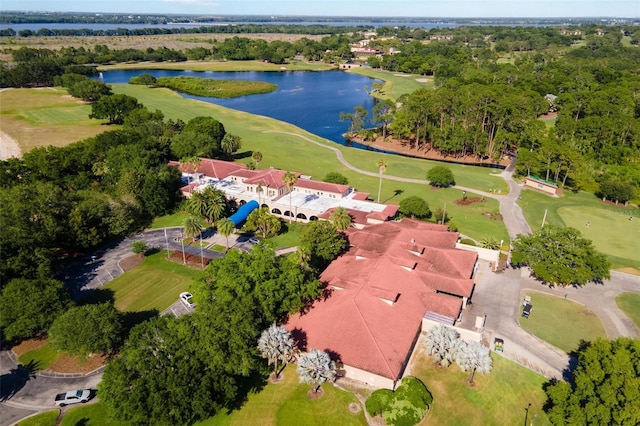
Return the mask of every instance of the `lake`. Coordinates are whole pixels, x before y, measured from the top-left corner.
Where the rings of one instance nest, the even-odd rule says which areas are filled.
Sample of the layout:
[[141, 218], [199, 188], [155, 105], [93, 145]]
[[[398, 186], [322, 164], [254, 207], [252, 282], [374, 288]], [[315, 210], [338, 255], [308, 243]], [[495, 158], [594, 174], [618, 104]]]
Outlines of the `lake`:
[[372, 117], [371, 109], [374, 105], [374, 100], [364, 88], [380, 81], [363, 76], [339, 71], [324, 71], [320, 72], [302, 71], [262, 72], [257, 71], [241, 72], [218, 72], [208, 71], [204, 72], [171, 70], [116, 70], [103, 72], [102, 76], [104, 83], [127, 83], [131, 77], [146, 73], [157, 77], [192, 76], [225, 80], [240, 80], [263, 81], [279, 85], [277, 90], [267, 94], [251, 95], [228, 99], [203, 97], [181, 94], [187, 98], [195, 99], [238, 110], [269, 117], [291, 123], [312, 133], [338, 143], [345, 144], [343, 134], [347, 132], [350, 122], [339, 122], [340, 112], [351, 113], [357, 105], [364, 106]]

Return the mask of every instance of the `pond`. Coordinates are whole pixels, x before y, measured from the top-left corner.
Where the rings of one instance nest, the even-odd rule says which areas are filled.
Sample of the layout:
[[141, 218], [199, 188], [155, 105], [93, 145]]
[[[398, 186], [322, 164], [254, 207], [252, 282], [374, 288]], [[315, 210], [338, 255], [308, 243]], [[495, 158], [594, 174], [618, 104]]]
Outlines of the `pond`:
[[265, 116], [291, 123], [314, 134], [341, 144], [346, 144], [343, 135], [347, 131], [350, 125], [349, 121], [339, 122], [340, 112], [352, 113], [357, 105], [364, 106], [369, 112], [369, 119], [372, 115], [371, 110], [374, 105], [374, 100], [364, 88], [380, 81], [367, 77], [340, 71], [325, 71], [321, 72], [301, 71], [262, 72], [258, 71], [240, 72], [230, 72], [162, 70], [116, 70], [103, 72], [102, 76], [104, 83], [127, 83], [131, 77], [146, 73], [157, 77], [190, 76], [227, 80], [265, 81], [279, 85], [277, 90], [267, 94], [251, 95], [228, 99], [209, 98], [182, 94], [185, 98], [191, 98], [246, 112]]

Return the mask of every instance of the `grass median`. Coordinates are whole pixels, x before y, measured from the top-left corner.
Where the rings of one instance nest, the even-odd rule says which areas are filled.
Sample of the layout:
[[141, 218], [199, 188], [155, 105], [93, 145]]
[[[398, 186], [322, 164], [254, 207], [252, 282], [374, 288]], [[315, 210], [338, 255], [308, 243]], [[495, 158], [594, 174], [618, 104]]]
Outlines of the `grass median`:
[[636, 328], [640, 329], [640, 294], [636, 293], [631, 293], [622, 293], [616, 297], [616, 302], [619, 308], [632, 320], [636, 327]]
[[537, 293], [530, 293], [533, 308], [528, 319], [520, 318], [520, 326], [526, 331], [568, 353], [577, 350], [581, 341], [593, 341], [599, 337], [606, 338], [605, 330], [600, 320], [594, 313], [584, 306], [572, 301], [560, 297]]

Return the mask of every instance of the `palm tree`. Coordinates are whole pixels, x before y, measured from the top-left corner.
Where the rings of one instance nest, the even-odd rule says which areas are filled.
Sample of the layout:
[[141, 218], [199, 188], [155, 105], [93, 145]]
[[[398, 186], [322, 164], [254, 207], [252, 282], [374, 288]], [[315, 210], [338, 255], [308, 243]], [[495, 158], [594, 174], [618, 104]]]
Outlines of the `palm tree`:
[[474, 376], [476, 371], [482, 373], [489, 373], [492, 368], [492, 360], [490, 356], [490, 350], [479, 342], [473, 341], [472, 342], [461, 344], [458, 350], [455, 359], [462, 371], [470, 370], [470, 375], [468, 381], [469, 385], [474, 385]]
[[263, 188], [262, 184], [258, 184], [256, 188], [256, 191], [258, 195], [259, 201], [259, 205], [262, 206], [261, 199], [261, 195], [263, 192]]
[[267, 329], [263, 331], [258, 341], [258, 349], [263, 357], [268, 359], [269, 364], [274, 363], [274, 371], [273, 373], [276, 378], [279, 376], [278, 365], [278, 361], [282, 361], [284, 363], [288, 363], [294, 353], [294, 341], [290, 332], [286, 330], [283, 326], [277, 326], [274, 324]]
[[318, 385], [314, 388], [314, 392], [318, 392], [322, 384], [328, 380], [332, 380], [336, 377], [335, 363], [332, 361], [327, 353], [316, 349], [311, 349], [311, 351], [306, 354], [301, 355], [298, 364], [297, 371], [300, 377], [300, 382]]
[[352, 218], [348, 212], [344, 207], [339, 207], [333, 211], [329, 217], [329, 221], [339, 230], [345, 230], [350, 226], [352, 222]]
[[425, 339], [428, 355], [433, 355], [436, 363], [444, 367], [448, 367], [455, 358], [460, 341], [458, 332], [453, 329], [442, 324], [438, 324], [429, 330]]
[[262, 161], [263, 157], [262, 153], [258, 151], [254, 151], [252, 154], [252, 158], [256, 165], [256, 169], [257, 169], [260, 162]]
[[387, 165], [385, 161], [383, 159], [379, 159], [376, 163], [379, 169], [379, 174], [380, 178], [379, 185], [378, 198], [378, 202], [380, 202], [381, 192], [382, 179], [382, 175], [385, 173]]
[[225, 156], [230, 159], [233, 158], [233, 154], [239, 150], [241, 146], [241, 139], [239, 136], [228, 133], [226, 133], [223, 138], [221, 142], [221, 148]]
[[187, 201], [185, 206], [185, 210], [190, 214], [197, 217], [206, 218], [207, 200], [205, 194], [201, 191], [194, 191], [191, 196]]
[[186, 157], [179, 160], [179, 163], [183, 165], [184, 168], [187, 173], [191, 174], [195, 173], [198, 169], [201, 163], [201, 159], [199, 157], [195, 156], [189, 156], [191, 157]]
[[207, 187], [203, 192], [206, 206], [204, 212], [204, 217], [211, 223], [213, 223], [222, 217], [223, 217], [227, 206], [227, 202], [225, 194], [220, 190], [213, 187]]
[[492, 236], [488, 236], [480, 240], [479, 245], [481, 248], [491, 249], [492, 250], [496, 250], [500, 248], [500, 244], [496, 237]]
[[298, 179], [298, 177], [293, 173], [288, 171], [284, 174], [283, 178], [283, 182], [287, 187], [289, 191], [290, 211], [289, 209], [290, 217], [290, 224], [292, 221], [291, 219], [294, 214], [292, 210], [292, 191], [294, 186]]
[[228, 238], [231, 234], [235, 228], [235, 223], [228, 218], [223, 218], [216, 221], [216, 226], [219, 232], [226, 237], [226, 250], [229, 251], [229, 242]]
[[192, 216], [188, 216], [183, 223], [184, 232], [184, 236], [187, 237], [195, 238], [195, 236], [199, 235], [203, 229], [202, 222], [199, 217]]

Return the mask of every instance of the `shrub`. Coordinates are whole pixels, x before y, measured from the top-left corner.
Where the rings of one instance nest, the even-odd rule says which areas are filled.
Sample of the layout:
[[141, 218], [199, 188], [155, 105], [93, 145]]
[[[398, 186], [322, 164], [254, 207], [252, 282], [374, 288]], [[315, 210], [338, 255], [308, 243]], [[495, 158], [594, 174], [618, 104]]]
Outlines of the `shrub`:
[[405, 377], [400, 385], [395, 392], [385, 389], [381, 389], [376, 391], [366, 400], [365, 405], [368, 413], [373, 416], [381, 414], [388, 425], [399, 426], [412, 426], [420, 422], [426, 413], [429, 406], [433, 400], [432, 396], [426, 387], [419, 379], [412, 377]]
[[476, 242], [470, 239], [461, 239], [460, 242], [462, 244], [473, 246], [476, 246]]
[[142, 241], [136, 241], [131, 244], [131, 248], [134, 254], [143, 254], [147, 251], [147, 247], [146, 242]]
[[348, 179], [344, 176], [341, 174], [337, 172], [329, 172], [323, 179], [324, 182], [333, 183], [343, 185], [348, 185]]
[[427, 178], [433, 186], [444, 187], [455, 185], [455, 181], [453, 173], [448, 167], [438, 165], [434, 167], [427, 172]]

